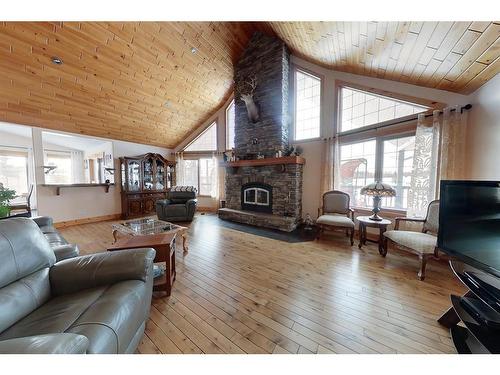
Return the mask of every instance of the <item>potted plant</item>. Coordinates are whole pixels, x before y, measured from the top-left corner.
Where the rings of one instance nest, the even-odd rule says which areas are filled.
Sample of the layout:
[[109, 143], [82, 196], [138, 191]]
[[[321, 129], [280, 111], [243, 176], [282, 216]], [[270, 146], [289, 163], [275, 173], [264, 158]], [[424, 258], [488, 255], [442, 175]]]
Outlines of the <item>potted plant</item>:
[[0, 183], [0, 218], [3, 217], [9, 216], [10, 212], [10, 210], [8, 204], [10, 200], [16, 197], [16, 195], [15, 191], [4, 187], [2, 183]]

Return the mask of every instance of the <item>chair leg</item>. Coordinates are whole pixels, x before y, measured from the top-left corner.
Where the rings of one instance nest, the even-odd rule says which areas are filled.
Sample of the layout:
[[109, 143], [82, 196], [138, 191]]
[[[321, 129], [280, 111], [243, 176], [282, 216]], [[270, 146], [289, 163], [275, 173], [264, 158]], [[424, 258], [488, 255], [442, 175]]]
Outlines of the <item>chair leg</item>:
[[321, 235], [322, 229], [322, 225], [318, 225], [318, 229], [316, 237], [317, 240], [319, 240]]
[[427, 255], [421, 255], [419, 256], [420, 262], [420, 269], [418, 273], [418, 276], [419, 280], [423, 281], [425, 278], [425, 274], [427, 259]]
[[434, 252], [434, 257], [437, 259], [439, 259], [439, 252], [438, 247], [435, 247]]
[[355, 245], [354, 244], [354, 228], [351, 228], [350, 234], [350, 238], [351, 246]]

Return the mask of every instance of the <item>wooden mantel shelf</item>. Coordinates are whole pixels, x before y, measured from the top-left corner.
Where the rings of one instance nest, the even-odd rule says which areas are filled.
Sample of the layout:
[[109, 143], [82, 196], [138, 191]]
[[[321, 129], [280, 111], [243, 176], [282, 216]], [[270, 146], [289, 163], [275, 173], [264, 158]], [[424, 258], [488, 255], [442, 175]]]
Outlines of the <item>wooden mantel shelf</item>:
[[232, 162], [220, 163], [226, 167], [242, 167], [249, 166], [253, 167], [257, 166], [276, 165], [298, 164], [305, 165], [305, 158], [298, 156], [287, 156], [289, 157], [274, 158], [270, 158], [247, 160], [241, 160]]
[[66, 188], [85, 187], [96, 187], [100, 186], [105, 188], [105, 192], [108, 193], [110, 188], [108, 187], [116, 185], [113, 183], [108, 184], [104, 183], [76, 183], [74, 184], [42, 184], [42, 186], [47, 187], [51, 187], [56, 189], [56, 195], [60, 195], [60, 192], [61, 188]]

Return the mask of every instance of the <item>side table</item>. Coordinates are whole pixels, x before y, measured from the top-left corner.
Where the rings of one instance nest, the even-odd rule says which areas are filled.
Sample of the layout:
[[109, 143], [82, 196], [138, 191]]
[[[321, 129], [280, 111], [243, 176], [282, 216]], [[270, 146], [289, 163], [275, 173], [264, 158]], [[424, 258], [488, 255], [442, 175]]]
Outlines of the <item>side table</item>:
[[107, 251], [123, 250], [135, 248], [155, 248], [156, 254], [154, 261], [156, 263], [165, 263], [165, 274], [154, 279], [153, 286], [153, 290], [166, 292], [167, 297], [171, 295], [172, 287], [176, 277], [175, 256], [175, 244], [177, 232], [168, 232], [159, 234], [136, 236], [129, 236], [121, 238], [113, 244], [108, 247]]
[[[367, 241], [371, 242], [378, 243], [378, 250], [380, 254], [385, 257], [387, 253], [387, 249], [384, 248], [383, 243], [383, 234], [391, 223], [391, 221], [386, 219], [382, 219], [381, 221], [375, 221], [370, 219], [370, 216], [360, 216], [356, 218], [359, 223], [359, 243], [358, 247], [360, 250], [364, 244], [365, 246]], [[379, 228], [379, 238], [377, 241], [373, 240], [367, 238], [367, 227]]]

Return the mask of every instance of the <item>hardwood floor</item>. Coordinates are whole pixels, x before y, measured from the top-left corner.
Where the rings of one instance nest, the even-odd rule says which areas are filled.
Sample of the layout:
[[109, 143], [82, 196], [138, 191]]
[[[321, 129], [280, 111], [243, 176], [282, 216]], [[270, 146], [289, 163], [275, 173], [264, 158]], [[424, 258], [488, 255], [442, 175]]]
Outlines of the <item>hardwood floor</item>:
[[[445, 262], [429, 261], [426, 281], [417, 281], [418, 258], [391, 248], [386, 258], [382, 258], [373, 244], [359, 250], [356, 243], [351, 247], [347, 238], [337, 233], [313, 242], [289, 243], [242, 232], [217, 225], [217, 220], [198, 215], [189, 230], [189, 252], [184, 258], [180, 245], [177, 251], [177, 278], [170, 298], [154, 298], [145, 335], [137, 351], [141, 353], [455, 353], [448, 331], [435, 321], [449, 305], [449, 293], [463, 294], [465, 290], [454, 278]], [[110, 221], [69, 227], [61, 231], [68, 241], [79, 244], [82, 254], [103, 251], [112, 241]]]

